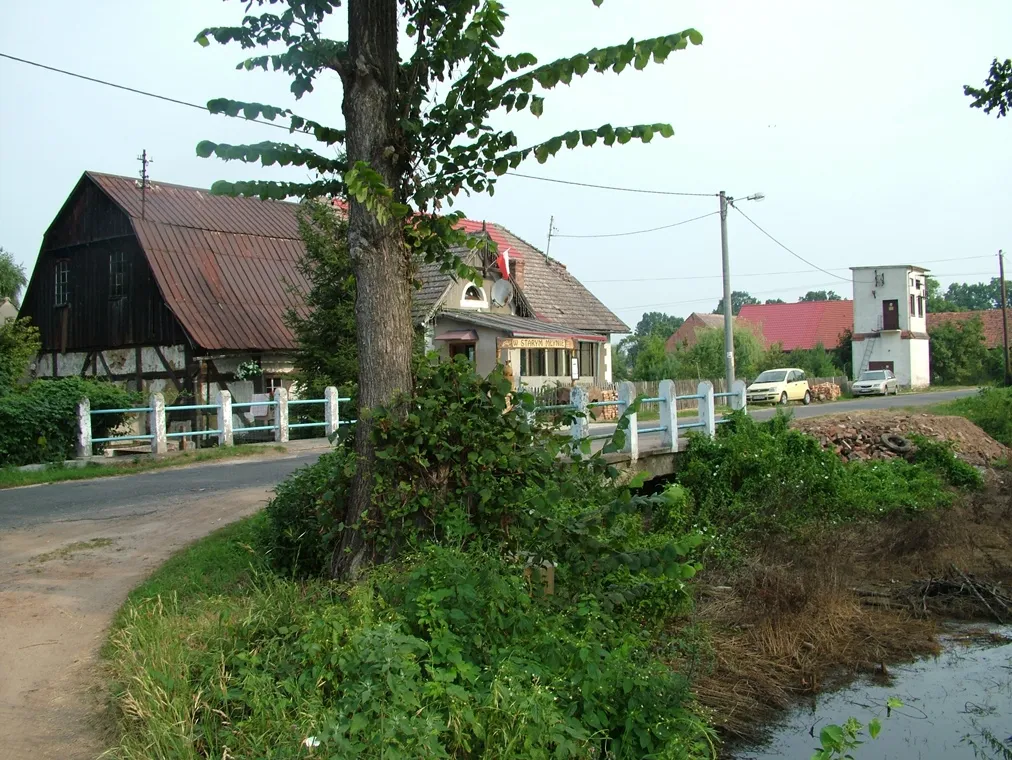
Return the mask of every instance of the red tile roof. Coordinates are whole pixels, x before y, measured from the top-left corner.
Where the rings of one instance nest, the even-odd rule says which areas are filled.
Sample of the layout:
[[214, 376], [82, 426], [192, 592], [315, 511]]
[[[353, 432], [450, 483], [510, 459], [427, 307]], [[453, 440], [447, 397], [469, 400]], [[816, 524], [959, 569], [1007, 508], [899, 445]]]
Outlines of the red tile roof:
[[781, 344], [783, 350], [812, 349], [820, 342], [827, 350], [838, 346], [840, 333], [853, 328], [853, 300], [804, 302], [783, 304], [749, 305], [743, 307], [738, 315], [739, 320], [752, 323], [758, 326], [767, 345]]
[[[698, 334], [700, 330], [715, 329], [723, 329], [724, 319], [723, 314], [705, 314], [693, 312], [673, 334], [666, 340], [666, 351], [671, 352], [680, 347], [690, 347], [698, 343]], [[733, 323], [737, 322], [736, 318], [732, 318]]]
[[[1003, 345], [1002, 311], [998, 309], [977, 311], [928, 313], [927, 318], [927, 327], [929, 331], [942, 324], [950, 322], [961, 323], [976, 318], [981, 318], [987, 348], [996, 348]], [[1012, 316], [1008, 320], [1012, 331]]]

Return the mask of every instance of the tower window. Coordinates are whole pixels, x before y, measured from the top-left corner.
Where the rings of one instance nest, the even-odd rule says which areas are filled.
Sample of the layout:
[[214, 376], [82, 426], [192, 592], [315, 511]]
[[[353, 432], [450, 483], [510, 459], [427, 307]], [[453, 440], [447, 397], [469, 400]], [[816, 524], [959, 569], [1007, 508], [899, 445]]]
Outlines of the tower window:
[[56, 262], [54, 269], [55, 293], [54, 305], [59, 306], [67, 305], [69, 301], [69, 260], [63, 259]]
[[109, 275], [109, 290], [110, 298], [121, 298], [126, 296], [127, 281], [127, 266], [126, 255], [124, 251], [114, 251], [110, 254]]

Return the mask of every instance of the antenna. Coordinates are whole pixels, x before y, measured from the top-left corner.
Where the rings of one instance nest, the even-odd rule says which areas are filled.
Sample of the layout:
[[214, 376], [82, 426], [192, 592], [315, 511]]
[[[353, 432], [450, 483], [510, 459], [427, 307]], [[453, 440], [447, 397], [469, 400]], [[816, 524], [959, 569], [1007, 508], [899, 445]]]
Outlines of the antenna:
[[148, 165], [153, 162], [147, 155], [146, 149], [143, 149], [141, 155], [136, 158], [142, 163], [142, 168], [140, 174], [141, 179], [139, 185], [142, 196], [142, 204], [141, 215], [142, 221], [145, 217], [146, 203], [146, 191], [148, 187], [149, 180], [148, 171]]
[[546, 259], [550, 259], [550, 250], [551, 242], [553, 234], [557, 233], [558, 231], [554, 226], [554, 215], [550, 216], [550, 221], [548, 233], [547, 244], [545, 254]]

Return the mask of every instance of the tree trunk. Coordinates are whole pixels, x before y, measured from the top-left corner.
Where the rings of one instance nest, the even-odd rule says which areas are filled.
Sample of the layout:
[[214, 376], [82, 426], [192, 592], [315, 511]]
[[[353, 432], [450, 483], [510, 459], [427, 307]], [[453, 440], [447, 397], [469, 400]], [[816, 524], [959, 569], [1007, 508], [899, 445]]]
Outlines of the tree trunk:
[[[331, 571], [334, 578], [353, 579], [373, 554], [371, 542], [361, 529], [354, 528], [370, 511], [374, 460], [369, 409], [388, 404], [400, 394], [411, 390], [412, 376], [411, 367], [412, 345], [410, 259], [404, 244], [401, 221], [393, 219], [384, 224], [353, 198], [349, 198], [348, 243], [356, 277], [356, 313], [359, 369], [359, 418], [356, 431], [357, 470], [351, 485], [344, 522], [346, 526], [332, 558]], [[397, 197], [402, 184], [395, 146], [400, 145], [396, 115], [398, 58], [397, 49], [398, 0], [349, 0], [349, 45], [346, 71], [342, 72], [344, 83], [343, 111], [346, 123], [346, 147], [349, 167], [362, 160], [379, 173]]]

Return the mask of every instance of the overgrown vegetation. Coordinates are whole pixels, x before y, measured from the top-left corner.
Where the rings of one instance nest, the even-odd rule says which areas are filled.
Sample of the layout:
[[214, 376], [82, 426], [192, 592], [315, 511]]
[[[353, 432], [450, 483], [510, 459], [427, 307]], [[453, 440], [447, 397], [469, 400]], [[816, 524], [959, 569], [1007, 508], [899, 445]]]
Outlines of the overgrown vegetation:
[[996, 440], [1012, 448], [1012, 388], [982, 388], [976, 395], [952, 401], [934, 408], [938, 413], [964, 416], [983, 430]]
[[[0, 466], [14, 466], [42, 462], [62, 461], [74, 457], [77, 431], [77, 403], [86, 396], [90, 401], [92, 410], [130, 407], [135, 402], [134, 395], [111, 383], [69, 377], [56, 380], [37, 380], [22, 388], [11, 390], [0, 398]], [[92, 417], [93, 437], [106, 437], [124, 422], [125, 414], [105, 414]]]
[[[339, 523], [355, 460], [341, 447], [285, 484], [246, 540], [253, 547], [248, 557], [231, 552], [224, 561], [251, 565], [248, 582], [235, 569], [224, 574], [241, 588], [225, 596], [170, 597], [157, 578], [126, 607], [111, 646], [125, 731], [119, 757], [149, 756], [155, 746], [163, 757], [222, 756], [304, 757], [307, 741], [330, 756], [494, 758], [584, 757], [594, 753], [616, 758], [711, 756], [712, 735], [693, 710], [688, 678], [667, 664], [672, 654], [658, 644], [665, 623], [688, 608], [686, 582], [699, 568], [691, 557], [702, 537], [677, 528], [681, 495], [635, 496], [614, 484], [600, 458], [577, 453], [571, 462], [555, 456], [567, 442], [532, 422], [527, 399], [513, 395], [501, 374], [479, 379], [463, 360], [423, 369], [406, 417], [377, 409], [373, 435], [377, 453], [372, 510], [358, 527]], [[313, 578], [326, 573], [330, 547], [349, 526], [362, 530], [371, 539], [372, 569], [356, 584], [337, 587]]]
[[839, 523], [863, 519], [876, 519], [897, 511], [909, 514], [951, 505], [954, 495], [944, 487], [943, 477], [957, 480], [970, 478], [963, 463], [957, 461], [949, 448], [931, 445], [919, 464], [903, 460], [842, 462], [833, 452], [822, 449], [816, 439], [788, 427], [789, 417], [782, 414], [763, 424], [737, 412], [730, 423], [721, 427], [716, 438], [693, 436], [682, 460], [677, 482], [692, 494], [680, 527], [698, 528], [710, 536], [710, 552], [717, 561], [735, 561], [748, 543], [778, 536], [791, 536], [806, 525]]
[[[347, 487], [354, 476], [355, 458], [343, 444], [281, 486], [266, 512], [172, 561], [134, 594], [122, 612], [109, 647], [122, 735], [114, 757], [307, 757], [310, 749], [322, 756], [492, 758], [712, 758], [715, 740], [689, 691], [705, 641], [683, 630], [691, 604], [687, 586], [705, 549], [714, 562], [737, 561], [749, 541], [798, 536], [807, 526], [916, 513], [948, 505], [953, 497], [939, 472], [956, 483], [961, 472], [945, 447], [925, 449], [924, 460], [843, 464], [814, 440], [788, 428], [786, 417], [762, 425], [738, 414], [715, 440], [693, 438], [679, 482], [650, 497], [617, 485], [602, 458], [577, 450], [568, 461], [557, 456], [569, 444], [534, 422], [528, 397], [513, 393], [500, 373], [482, 379], [462, 360], [419, 369], [418, 386], [404, 416], [376, 409], [372, 437], [377, 453], [370, 510], [356, 527], [341, 524]], [[329, 574], [330, 549], [350, 527], [369, 535], [370, 568], [357, 582], [340, 585], [320, 579]]]

